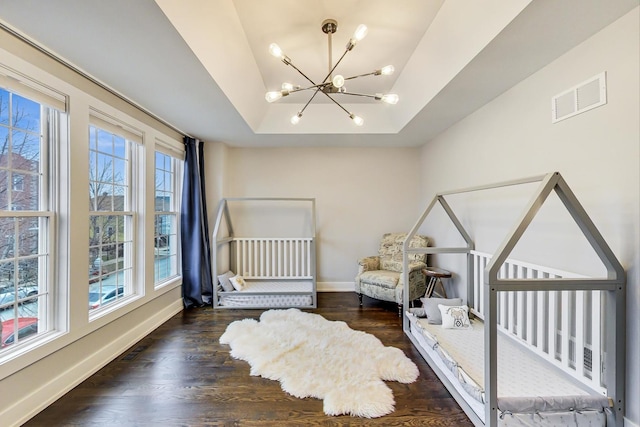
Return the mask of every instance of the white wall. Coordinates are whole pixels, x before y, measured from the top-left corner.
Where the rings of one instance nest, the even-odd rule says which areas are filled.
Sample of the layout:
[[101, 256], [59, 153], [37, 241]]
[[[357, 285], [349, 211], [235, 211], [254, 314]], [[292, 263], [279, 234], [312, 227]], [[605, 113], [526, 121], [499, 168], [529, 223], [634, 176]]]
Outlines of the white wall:
[[[640, 341], [638, 332], [640, 328], [640, 192], [639, 13], [636, 9], [426, 144], [422, 150], [423, 164], [430, 164], [422, 178], [421, 197], [425, 207], [436, 192], [536, 175], [556, 170], [561, 172], [627, 271], [627, 423], [640, 424]], [[572, 226], [555, 206], [550, 209], [533, 231], [530, 241], [524, 241], [518, 257], [535, 258], [526, 260], [571, 270], [591, 271], [592, 258], [583, 247], [574, 247], [562, 239], [575, 237], [575, 230], [565, 231], [565, 225]], [[495, 248], [506, 231], [503, 220], [514, 217], [524, 201], [512, 192], [513, 200], [493, 193], [460, 202], [463, 221], [485, 249]], [[551, 125], [550, 98], [603, 71], [607, 71], [608, 101], [606, 105], [558, 123]], [[450, 238], [435, 222], [427, 232], [436, 235], [442, 242]], [[480, 197], [494, 206], [477, 214], [468, 207], [476, 206]], [[448, 258], [440, 260], [453, 268], [460, 268]], [[442, 160], [438, 162], [429, 161], [435, 158]]]
[[[327, 148], [268, 148], [262, 149], [226, 148], [226, 173], [217, 175], [217, 179], [223, 180], [223, 197], [316, 197], [317, 234], [318, 242], [317, 257], [318, 289], [353, 289], [353, 283], [357, 270], [357, 258], [377, 254], [377, 247], [382, 233], [408, 230], [414, 222], [419, 205], [419, 189], [417, 185], [421, 172], [418, 148], [382, 149]], [[207, 158], [213, 165], [215, 155], [223, 155], [217, 145], [207, 146]], [[208, 201], [211, 219], [219, 201], [211, 192]]]

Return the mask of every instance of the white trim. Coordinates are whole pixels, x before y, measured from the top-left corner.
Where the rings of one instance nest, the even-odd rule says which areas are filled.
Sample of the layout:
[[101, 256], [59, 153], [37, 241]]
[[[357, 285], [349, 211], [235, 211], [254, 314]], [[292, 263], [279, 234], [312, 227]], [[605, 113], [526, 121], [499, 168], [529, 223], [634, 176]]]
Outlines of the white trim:
[[122, 354], [130, 347], [139, 341], [183, 309], [182, 299], [178, 299], [142, 323], [136, 325], [128, 330], [124, 330], [122, 335], [117, 340], [109, 341], [106, 345], [84, 359], [79, 363], [66, 369], [52, 380], [42, 385], [10, 407], [3, 409], [0, 413], [0, 418], [10, 426], [19, 426], [26, 422], [75, 387]]
[[159, 139], [161, 138], [155, 138], [155, 150], [167, 155], [174, 157], [180, 160], [184, 161], [185, 155], [185, 148], [184, 143], [178, 141], [171, 138]]
[[0, 87], [6, 88], [7, 90], [63, 112], [67, 112], [67, 95], [19, 72], [3, 64], [0, 64]]
[[317, 282], [317, 292], [355, 292], [355, 282]]
[[624, 421], [624, 427], [640, 427], [640, 425], [633, 422], [627, 418], [625, 416]]
[[121, 136], [130, 141], [139, 144], [143, 144], [144, 140], [144, 132], [118, 119], [96, 109], [90, 106], [89, 109], [89, 118], [90, 124], [104, 130], [112, 133], [116, 135]]

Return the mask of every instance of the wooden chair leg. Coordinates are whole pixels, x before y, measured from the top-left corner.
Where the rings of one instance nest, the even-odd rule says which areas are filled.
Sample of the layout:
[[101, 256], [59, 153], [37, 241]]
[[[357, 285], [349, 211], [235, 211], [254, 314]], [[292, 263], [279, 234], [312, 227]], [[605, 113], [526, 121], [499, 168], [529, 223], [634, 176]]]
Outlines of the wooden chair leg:
[[402, 308], [403, 308], [402, 304], [398, 304], [398, 316], [401, 317], [402, 317]]

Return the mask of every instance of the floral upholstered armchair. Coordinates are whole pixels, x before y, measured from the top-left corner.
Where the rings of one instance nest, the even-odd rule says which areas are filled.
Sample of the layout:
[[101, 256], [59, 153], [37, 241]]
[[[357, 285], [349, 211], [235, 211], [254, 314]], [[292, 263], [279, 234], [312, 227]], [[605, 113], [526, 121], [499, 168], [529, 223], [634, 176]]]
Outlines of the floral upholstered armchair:
[[[387, 233], [382, 236], [378, 256], [370, 256], [359, 260], [358, 274], [355, 279], [355, 290], [359, 297], [361, 307], [363, 294], [373, 298], [397, 303], [400, 316], [402, 311], [404, 285], [403, 280], [403, 243], [406, 238], [407, 233]], [[421, 270], [426, 267], [426, 254], [408, 254], [409, 261], [408, 288], [410, 302], [423, 296], [426, 290], [426, 279]], [[429, 242], [426, 236], [415, 235], [409, 244], [409, 248], [416, 248], [427, 247]]]

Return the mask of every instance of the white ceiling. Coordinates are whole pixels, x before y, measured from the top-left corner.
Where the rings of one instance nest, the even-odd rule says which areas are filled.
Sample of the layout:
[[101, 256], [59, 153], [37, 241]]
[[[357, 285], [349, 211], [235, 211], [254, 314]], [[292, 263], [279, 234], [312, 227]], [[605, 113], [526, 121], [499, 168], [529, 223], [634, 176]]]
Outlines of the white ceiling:
[[[222, 141], [235, 146], [416, 146], [424, 143], [638, 5], [638, 0], [345, 0], [55, 0], [0, 0], [0, 22], [33, 40], [183, 132], [206, 141]], [[368, 25], [368, 35], [347, 55], [335, 71], [346, 76], [366, 73], [391, 63], [397, 70], [393, 76], [370, 76], [346, 83], [349, 91], [362, 93], [393, 92], [400, 95], [400, 102], [394, 107], [359, 97], [336, 97], [345, 108], [366, 119], [364, 126], [356, 128], [346, 113], [324, 96], [314, 98], [297, 127], [288, 121], [309, 100], [310, 92], [295, 93], [271, 105], [264, 100], [265, 91], [278, 89], [283, 81], [304, 85], [306, 80], [295, 71], [267, 53], [269, 44], [276, 41], [297, 67], [317, 83], [328, 73], [328, 41], [320, 25], [327, 17], [338, 20], [338, 30], [332, 39], [334, 64], [359, 23]]]

